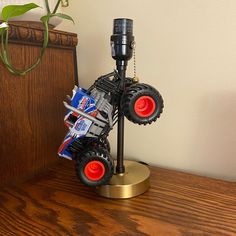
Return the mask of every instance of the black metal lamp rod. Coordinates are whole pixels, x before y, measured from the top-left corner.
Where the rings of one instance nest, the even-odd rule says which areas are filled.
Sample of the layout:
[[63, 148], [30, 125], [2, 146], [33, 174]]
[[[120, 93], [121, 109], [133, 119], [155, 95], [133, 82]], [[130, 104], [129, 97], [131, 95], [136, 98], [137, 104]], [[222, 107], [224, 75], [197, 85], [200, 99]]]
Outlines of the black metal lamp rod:
[[[124, 92], [125, 86], [126, 70], [128, 62], [132, 57], [133, 51], [132, 45], [134, 41], [133, 30], [133, 21], [130, 19], [121, 18], [119, 19], [115, 19], [113, 23], [113, 34], [111, 37], [112, 56], [116, 61], [116, 65], [119, 76], [121, 80], [120, 87]], [[125, 173], [124, 158], [124, 115], [119, 104], [118, 111], [118, 122], [117, 145], [117, 160], [116, 173]]]

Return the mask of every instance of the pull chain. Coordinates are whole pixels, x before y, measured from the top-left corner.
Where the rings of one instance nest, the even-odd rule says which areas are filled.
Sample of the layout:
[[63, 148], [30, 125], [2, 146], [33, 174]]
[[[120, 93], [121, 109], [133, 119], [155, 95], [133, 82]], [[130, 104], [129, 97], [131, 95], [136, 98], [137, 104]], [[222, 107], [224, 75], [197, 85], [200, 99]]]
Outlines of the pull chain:
[[136, 53], [135, 48], [136, 50], [135, 45], [134, 43], [133, 54], [133, 63], [134, 75], [134, 79], [136, 76]]
[[133, 53], [133, 70], [134, 74], [133, 81], [135, 82], [139, 82], [139, 79], [136, 75], [136, 46], [135, 42], [132, 43]]

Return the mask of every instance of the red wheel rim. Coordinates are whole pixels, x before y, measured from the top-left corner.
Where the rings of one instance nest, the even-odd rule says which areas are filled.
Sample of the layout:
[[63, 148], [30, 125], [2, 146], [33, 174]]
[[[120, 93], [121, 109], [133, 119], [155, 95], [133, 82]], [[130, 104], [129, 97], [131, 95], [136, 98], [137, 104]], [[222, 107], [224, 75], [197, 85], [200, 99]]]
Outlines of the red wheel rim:
[[86, 177], [90, 180], [95, 181], [99, 180], [104, 176], [105, 172], [105, 168], [103, 163], [99, 161], [92, 161], [88, 163], [85, 167], [84, 172]]
[[147, 117], [151, 116], [154, 112], [156, 108], [156, 104], [153, 98], [149, 96], [140, 96], [136, 101], [134, 105], [134, 110], [137, 115], [141, 117]]

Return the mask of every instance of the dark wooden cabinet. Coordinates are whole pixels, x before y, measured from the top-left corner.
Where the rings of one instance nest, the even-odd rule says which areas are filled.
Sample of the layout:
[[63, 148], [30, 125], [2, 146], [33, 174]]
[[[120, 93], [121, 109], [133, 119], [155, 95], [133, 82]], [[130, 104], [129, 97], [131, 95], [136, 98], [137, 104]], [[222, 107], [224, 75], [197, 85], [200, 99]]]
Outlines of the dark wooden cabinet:
[[[63, 119], [65, 111], [62, 102], [65, 98], [67, 94], [71, 94], [74, 84], [77, 79], [76, 54], [77, 35], [55, 30], [50, 30], [50, 43], [49, 47], [46, 51], [41, 64], [33, 71], [22, 77], [18, 77], [11, 74], [0, 63], [0, 186], [25, 179], [32, 176], [58, 160], [57, 151], [58, 147], [62, 141], [66, 132], [63, 123]], [[12, 24], [10, 31], [10, 45], [9, 47], [13, 64], [18, 68], [23, 68], [33, 63], [38, 57], [43, 38], [43, 30], [35, 26], [29, 27]]]

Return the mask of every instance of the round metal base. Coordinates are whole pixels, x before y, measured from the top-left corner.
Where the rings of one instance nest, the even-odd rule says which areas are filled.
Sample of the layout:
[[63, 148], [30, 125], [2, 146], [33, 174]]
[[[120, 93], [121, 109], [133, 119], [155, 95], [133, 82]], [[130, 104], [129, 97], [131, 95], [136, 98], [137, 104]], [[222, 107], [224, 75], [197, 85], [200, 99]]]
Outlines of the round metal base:
[[110, 181], [111, 182], [107, 185], [103, 185], [98, 187], [96, 187], [95, 191], [100, 195], [104, 197], [111, 198], [121, 199], [130, 198], [137, 196], [147, 191], [150, 185], [149, 181], [150, 177], [150, 171], [148, 167], [144, 165], [134, 161], [124, 161], [125, 169], [125, 173], [119, 174], [114, 174]]

